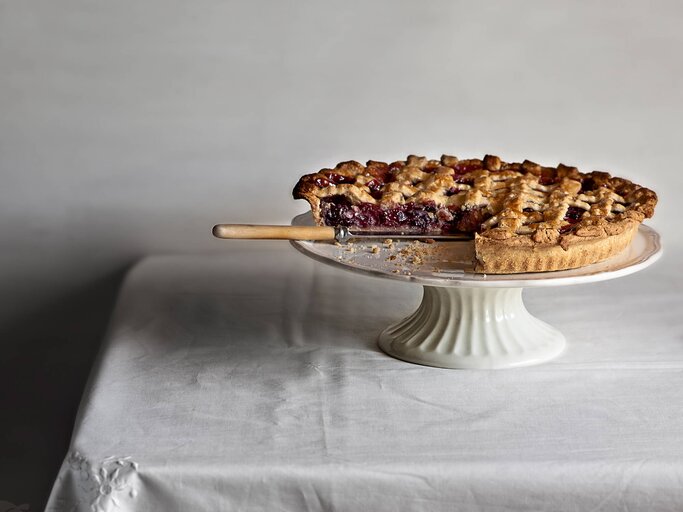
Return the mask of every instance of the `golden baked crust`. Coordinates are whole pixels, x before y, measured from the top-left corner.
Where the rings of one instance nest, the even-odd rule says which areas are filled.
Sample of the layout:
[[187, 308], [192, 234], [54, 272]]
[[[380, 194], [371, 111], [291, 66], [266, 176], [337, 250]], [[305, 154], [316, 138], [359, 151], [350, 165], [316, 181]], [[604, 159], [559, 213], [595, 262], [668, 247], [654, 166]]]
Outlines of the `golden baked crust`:
[[628, 219], [619, 222], [623, 225], [623, 231], [610, 235], [580, 237], [572, 235], [566, 236], [563, 244], [541, 243], [529, 243], [529, 238], [520, 238], [520, 243], [510, 243], [510, 240], [497, 240], [475, 234], [475, 272], [494, 274], [509, 274], [531, 272], [540, 272], [576, 268], [602, 261], [619, 253], [629, 245], [641, 223]]
[[[544, 167], [527, 160], [522, 163], [507, 163], [492, 155], [479, 159], [460, 160], [456, 157], [445, 155], [436, 161], [412, 155], [405, 160], [390, 163], [371, 161], [364, 166], [354, 161], [340, 163], [334, 168], [303, 176], [294, 189], [294, 197], [305, 199], [310, 203], [315, 221], [319, 224], [334, 222], [363, 226], [363, 222], [390, 227], [400, 227], [404, 214], [397, 222], [391, 212], [409, 212], [424, 231], [439, 229], [445, 232], [475, 232], [476, 273], [512, 273], [546, 271], [574, 268], [604, 260], [623, 250], [630, 242], [641, 221], [653, 215], [657, 197], [653, 191], [604, 172], [582, 173], [570, 166]], [[343, 216], [338, 218], [329, 212], [343, 199]], [[424, 208], [421, 217], [414, 213]]]

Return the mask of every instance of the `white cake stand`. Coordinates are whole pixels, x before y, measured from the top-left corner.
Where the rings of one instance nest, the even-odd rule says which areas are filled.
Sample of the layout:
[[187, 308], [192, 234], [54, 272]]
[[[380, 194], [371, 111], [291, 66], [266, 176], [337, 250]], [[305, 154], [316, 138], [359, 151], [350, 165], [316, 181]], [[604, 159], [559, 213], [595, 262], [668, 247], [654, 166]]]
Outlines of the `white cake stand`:
[[[566, 341], [562, 333], [529, 313], [522, 302], [522, 288], [528, 288], [590, 283], [621, 277], [642, 270], [658, 260], [662, 252], [659, 234], [653, 229], [642, 225], [628, 249], [610, 260], [573, 270], [551, 272], [502, 275], [472, 274], [473, 242], [439, 242], [433, 245], [419, 244], [424, 250], [414, 251], [415, 243], [406, 241], [383, 244], [381, 240], [341, 246], [326, 242], [294, 241], [293, 246], [313, 259], [358, 273], [421, 284], [424, 291], [421, 304], [414, 313], [383, 331], [379, 338], [379, 346], [387, 354], [409, 362], [444, 368], [492, 369], [538, 364], [556, 357], [563, 351]], [[303, 214], [293, 220], [294, 225], [312, 225], [311, 214]]]

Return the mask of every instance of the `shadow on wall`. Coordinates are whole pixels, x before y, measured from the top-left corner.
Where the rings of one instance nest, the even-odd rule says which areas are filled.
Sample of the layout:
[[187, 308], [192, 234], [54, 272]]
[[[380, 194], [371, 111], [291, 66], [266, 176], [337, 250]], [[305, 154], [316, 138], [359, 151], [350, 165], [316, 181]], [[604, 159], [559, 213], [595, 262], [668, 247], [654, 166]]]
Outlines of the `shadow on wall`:
[[122, 279], [134, 262], [130, 262], [117, 268], [74, 293], [67, 295], [33, 310], [0, 329], [0, 339], [3, 347], [0, 365], [2, 376], [0, 387], [0, 475], [0, 500], [30, 505], [28, 510], [43, 510], [58, 470], [67, 451], [74, 419], [85, 383], [104, 334]]

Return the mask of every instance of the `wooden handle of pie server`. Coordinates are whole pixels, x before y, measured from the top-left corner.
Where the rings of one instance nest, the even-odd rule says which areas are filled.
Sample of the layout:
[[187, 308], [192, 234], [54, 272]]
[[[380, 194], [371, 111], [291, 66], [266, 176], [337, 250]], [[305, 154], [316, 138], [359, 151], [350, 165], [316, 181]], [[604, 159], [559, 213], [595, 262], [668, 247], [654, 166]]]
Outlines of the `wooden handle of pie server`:
[[333, 227], [319, 226], [286, 226], [264, 225], [234, 224], [219, 224], [213, 227], [213, 235], [218, 238], [227, 239], [275, 239], [298, 240], [335, 240], [335, 230]]

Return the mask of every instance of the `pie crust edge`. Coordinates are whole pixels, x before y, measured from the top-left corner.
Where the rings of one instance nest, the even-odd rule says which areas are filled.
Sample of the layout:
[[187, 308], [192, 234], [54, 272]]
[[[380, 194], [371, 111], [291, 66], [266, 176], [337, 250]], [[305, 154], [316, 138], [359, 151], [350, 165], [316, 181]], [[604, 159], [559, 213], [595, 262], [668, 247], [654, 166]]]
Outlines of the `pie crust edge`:
[[489, 274], [511, 274], [533, 272], [541, 272], [574, 269], [603, 261], [620, 253], [630, 244], [641, 223], [630, 218], [619, 222], [623, 230], [616, 234], [585, 237], [572, 236], [561, 245], [556, 244], [522, 243], [510, 244], [508, 240], [496, 240], [475, 234], [475, 272]]

